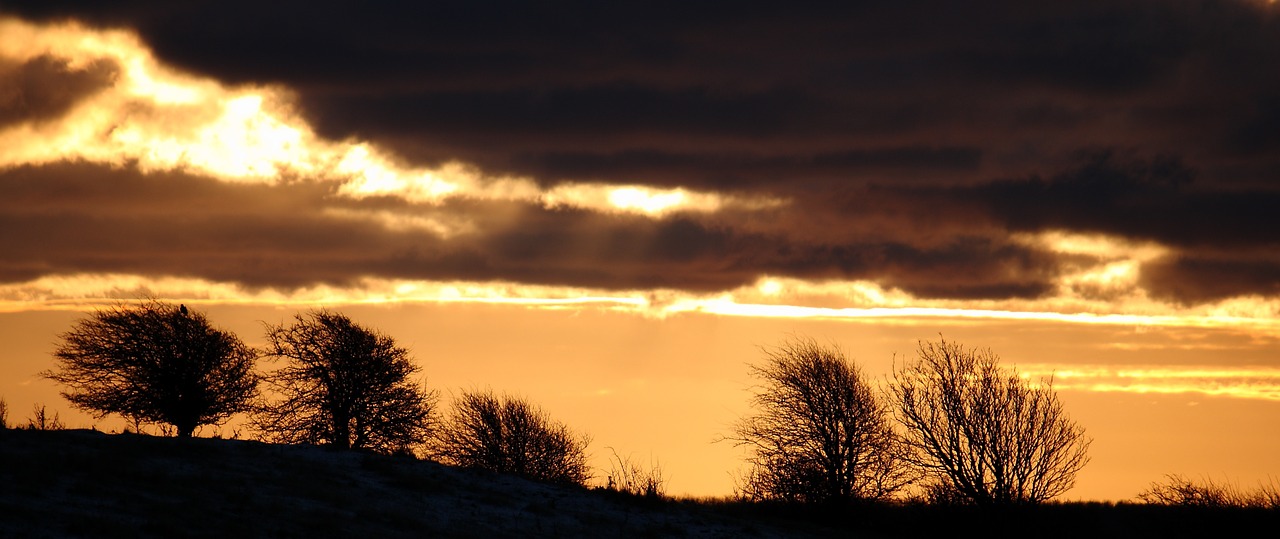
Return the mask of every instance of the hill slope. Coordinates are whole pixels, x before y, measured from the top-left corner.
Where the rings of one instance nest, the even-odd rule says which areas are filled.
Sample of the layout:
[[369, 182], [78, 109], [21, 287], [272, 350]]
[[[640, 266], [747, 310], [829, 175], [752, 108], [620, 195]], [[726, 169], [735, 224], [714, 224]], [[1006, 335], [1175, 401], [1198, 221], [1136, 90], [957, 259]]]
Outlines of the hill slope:
[[702, 538], [845, 537], [1045, 538], [1214, 537], [1251, 536], [1280, 529], [1280, 510], [1148, 506], [1140, 504], [1067, 503], [984, 510], [973, 507], [906, 504], [812, 507], [743, 503], [694, 503], [672, 500], [647, 500], [604, 491], [541, 484], [513, 477], [459, 469], [415, 459], [235, 440], [162, 438], [140, 435], [110, 435], [92, 431], [46, 431], [0, 430], [0, 538], [125, 537], [380, 537], [496, 538], [501, 537], [693, 537]]
[[641, 500], [578, 488], [546, 485], [505, 476], [458, 469], [416, 459], [334, 451], [308, 446], [284, 446], [237, 440], [161, 438], [141, 435], [109, 435], [92, 431], [9, 431], [0, 431], [0, 537], [489, 537], [772, 537], [808, 535], [760, 521], [748, 522], [696, 506], [673, 504], [644, 504]]

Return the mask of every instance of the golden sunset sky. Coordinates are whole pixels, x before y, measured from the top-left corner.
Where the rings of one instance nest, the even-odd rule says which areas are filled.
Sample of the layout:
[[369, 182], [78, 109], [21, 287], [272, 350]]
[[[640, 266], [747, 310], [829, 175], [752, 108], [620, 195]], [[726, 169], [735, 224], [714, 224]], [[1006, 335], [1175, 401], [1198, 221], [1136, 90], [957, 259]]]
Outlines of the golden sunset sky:
[[[124, 3], [20, 2], [0, 8], [0, 393], [17, 423], [43, 403], [74, 427], [121, 428], [71, 409], [41, 372], [61, 333], [96, 307], [146, 297], [185, 303], [253, 345], [263, 344], [263, 326], [312, 308], [334, 308], [408, 346], [447, 410], [451, 393], [482, 387], [524, 396], [592, 439], [601, 476], [613, 451], [662, 466], [672, 494], [729, 495], [742, 465], [740, 450], [717, 439], [748, 409], [749, 363], [794, 334], [838, 345], [878, 384], [923, 341], [940, 337], [991, 350], [1032, 381], [1051, 375], [1068, 412], [1092, 436], [1091, 461], [1064, 499], [1123, 500], [1172, 473], [1251, 486], [1280, 476], [1280, 69], [1280, 10], [1270, 2], [1121, 1], [1040, 3], [990, 2], [771, 9], [727, 3], [584, 3], [571, 8], [479, 3], [390, 8], [251, 2]], [[236, 422], [201, 434], [233, 434]]]

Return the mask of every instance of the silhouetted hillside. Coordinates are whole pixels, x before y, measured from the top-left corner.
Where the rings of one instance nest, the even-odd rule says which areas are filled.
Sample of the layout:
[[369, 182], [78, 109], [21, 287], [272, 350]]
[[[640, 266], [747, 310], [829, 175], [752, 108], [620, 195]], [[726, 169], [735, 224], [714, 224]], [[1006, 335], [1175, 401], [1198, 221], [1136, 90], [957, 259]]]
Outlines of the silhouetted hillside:
[[807, 535], [752, 519], [723, 516], [700, 506], [645, 503], [640, 499], [580, 488], [547, 485], [512, 477], [469, 471], [409, 458], [235, 440], [162, 438], [140, 435], [111, 435], [90, 431], [9, 431], [0, 431], [0, 537], [718, 537], [774, 537]]
[[487, 537], [700, 537], [889, 537], [1086, 537], [1096, 539], [1115, 537], [1232, 537], [1271, 533], [1280, 528], [1280, 511], [1188, 508], [1128, 504], [1068, 503], [984, 511], [975, 508], [908, 505], [810, 507], [723, 501], [653, 500], [597, 490], [541, 484], [514, 477], [464, 470], [410, 458], [235, 440], [161, 438], [142, 435], [110, 435], [92, 431], [0, 431], [0, 537]]

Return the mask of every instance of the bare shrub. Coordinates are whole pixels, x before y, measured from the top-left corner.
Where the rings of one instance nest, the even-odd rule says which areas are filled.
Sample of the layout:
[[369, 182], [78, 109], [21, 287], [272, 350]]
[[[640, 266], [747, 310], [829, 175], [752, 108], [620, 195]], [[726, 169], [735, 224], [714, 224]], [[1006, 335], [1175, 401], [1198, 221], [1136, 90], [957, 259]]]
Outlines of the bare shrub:
[[1070, 489], [1079, 470], [1088, 462], [1087, 451], [1091, 441], [1083, 435], [1085, 430], [1066, 416], [1049, 379], [1034, 387], [1015, 372], [1000, 368], [997, 356], [989, 350], [966, 349], [954, 342], [920, 342], [917, 359], [896, 370], [889, 390], [898, 420], [905, 429], [905, 437], [913, 452], [913, 461], [931, 480], [931, 497], [984, 505], [1042, 502]]
[[665, 497], [665, 480], [660, 464], [652, 463], [647, 467], [635, 461], [630, 457], [621, 457], [614, 448], [610, 448], [612, 455], [606, 488], [623, 493], [651, 498]]
[[1274, 480], [1260, 485], [1258, 489], [1250, 492], [1228, 482], [1217, 482], [1210, 479], [1195, 481], [1179, 474], [1168, 474], [1163, 482], [1153, 482], [1150, 487], [1139, 494], [1137, 498], [1147, 504], [1189, 507], [1226, 508], [1230, 507], [1280, 509], [1280, 490]]
[[26, 427], [29, 430], [47, 431], [62, 430], [66, 428], [65, 424], [60, 420], [59, 416], [55, 411], [51, 416], [48, 413], [45, 405], [35, 405], [33, 408], [33, 413], [32, 417], [28, 419]]
[[61, 336], [62, 342], [55, 351], [56, 368], [40, 374], [67, 387], [62, 394], [76, 408], [94, 413], [98, 418], [117, 413], [136, 424], [151, 423], [171, 425], [179, 437], [191, 437], [196, 428], [203, 425], [220, 424], [236, 413], [247, 411], [256, 392], [257, 379], [252, 369], [256, 354], [234, 334], [214, 328], [203, 314], [167, 303], [149, 300], [134, 306], [124, 305], [97, 311]]
[[859, 370], [838, 348], [819, 345], [811, 339], [793, 339], [774, 349], [766, 349], [764, 364], [751, 366], [751, 373], [760, 381], [751, 400], [755, 412], [739, 421], [730, 440], [749, 449], [749, 469], [739, 487], [746, 498], [809, 502], [887, 498], [911, 483], [914, 477], [904, 458], [904, 448], [892, 428], [887, 408]]
[[490, 392], [465, 392], [455, 401], [453, 413], [439, 431], [436, 455], [442, 462], [458, 466], [515, 474], [541, 481], [585, 485], [590, 478], [587, 463], [586, 449], [590, 438], [572, 433], [565, 425], [551, 419], [545, 412], [522, 399], [508, 396], [499, 397]]
[[407, 350], [396, 345], [392, 338], [358, 325], [342, 314], [321, 310], [296, 315], [293, 325], [268, 326], [266, 355], [273, 360], [283, 360], [284, 364], [263, 376], [275, 399], [258, 405], [251, 423], [259, 438], [280, 443], [302, 443], [330, 445], [338, 448], [366, 449], [389, 454], [411, 452], [428, 440], [435, 423], [436, 392], [426, 390], [410, 378], [421, 369], [412, 363]]

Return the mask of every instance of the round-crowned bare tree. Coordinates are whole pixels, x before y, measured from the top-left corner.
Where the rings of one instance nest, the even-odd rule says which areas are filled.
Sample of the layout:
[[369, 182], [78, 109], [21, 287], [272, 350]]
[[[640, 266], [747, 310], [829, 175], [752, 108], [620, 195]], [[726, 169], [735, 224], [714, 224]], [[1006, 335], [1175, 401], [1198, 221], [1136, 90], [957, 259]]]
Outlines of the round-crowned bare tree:
[[392, 338], [361, 326], [343, 314], [322, 310], [295, 315], [294, 324], [268, 325], [266, 356], [284, 363], [264, 375], [270, 399], [259, 406], [253, 417], [253, 425], [264, 439], [277, 442], [323, 444], [341, 448], [367, 449], [386, 453], [411, 451], [428, 441], [435, 422], [436, 393], [425, 389], [411, 377], [421, 370], [411, 360], [407, 350], [396, 345]]
[[256, 354], [232, 333], [214, 328], [203, 313], [155, 300], [148, 300], [135, 305], [122, 304], [94, 312], [60, 337], [62, 341], [54, 352], [56, 367], [41, 374], [67, 387], [62, 394], [77, 408], [102, 416], [118, 414], [136, 423], [154, 423], [172, 426], [179, 437], [191, 437], [198, 426], [221, 423], [236, 413], [247, 411], [256, 392], [257, 378], [252, 369]]
[[820, 345], [812, 339], [794, 338], [773, 349], [765, 349], [765, 361], [750, 368], [753, 375], [760, 381], [751, 400], [755, 412], [740, 420], [730, 440], [748, 449], [750, 468], [739, 487], [749, 498], [817, 502], [881, 499], [892, 496], [914, 480], [903, 458], [903, 447], [895, 434], [887, 408], [855, 364], [836, 347]]

